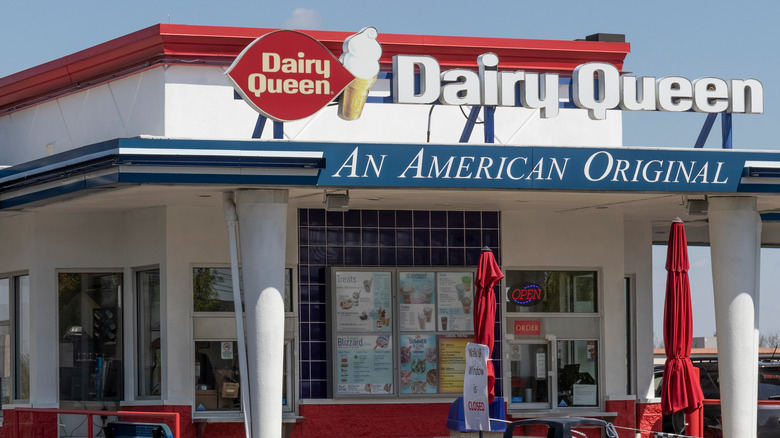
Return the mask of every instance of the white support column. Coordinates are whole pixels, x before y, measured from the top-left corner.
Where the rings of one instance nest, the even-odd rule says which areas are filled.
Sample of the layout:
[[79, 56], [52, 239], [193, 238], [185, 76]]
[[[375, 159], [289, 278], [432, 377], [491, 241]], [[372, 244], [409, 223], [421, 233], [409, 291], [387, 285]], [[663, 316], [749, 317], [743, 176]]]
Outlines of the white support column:
[[723, 437], [756, 437], [757, 407], [758, 312], [761, 220], [758, 215], [756, 199], [752, 197], [724, 197], [709, 197], [709, 225], [714, 293], [723, 427]]
[[284, 299], [283, 301], [288, 192], [284, 190], [242, 190], [235, 192], [239, 223], [239, 233], [246, 317], [248, 359], [252, 428], [253, 438], [277, 438], [282, 436], [282, 403], [284, 330]]

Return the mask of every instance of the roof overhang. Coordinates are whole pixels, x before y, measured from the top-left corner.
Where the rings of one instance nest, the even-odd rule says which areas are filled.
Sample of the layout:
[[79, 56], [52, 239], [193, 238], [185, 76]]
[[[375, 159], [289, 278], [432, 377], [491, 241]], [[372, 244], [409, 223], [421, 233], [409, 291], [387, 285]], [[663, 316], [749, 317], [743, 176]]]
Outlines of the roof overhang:
[[261, 141], [222, 141], [218, 142], [145, 138], [117, 139], [83, 147], [0, 170], [0, 210], [17, 209], [83, 196], [99, 191], [105, 191], [138, 184], [247, 184], [251, 185], [272, 184], [315, 184], [319, 169], [325, 168], [325, 160], [321, 151], [278, 150]]
[[[158, 24], [0, 79], [0, 112], [10, 111], [162, 64], [211, 65], [230, 65], [239, 53], [255, 39], [278, 29]], [[427, 55], [435, 57], [443, 68], [477, 68], [477, 56], [487, 52], [494, 52], [500, 57], [502, 69], [515, 70], [541, 71], [568, 75], [579, 65], [594, 61], [611, 63], [622, 70], [623, 62], [630, 49], [629, 43], [596, 41], [571, 41], [386, 34], [380, 33], [379, 40], [383, 48], [380, 64], [383, 71], [391, 71], [392, 57], [399, 54], [414, 55]], [[343, 41], [354, 32], [304, 31], [319, 41], [337, 57], [341, 54]]]
[[14, 209], [66, 196], [77, 196], [79, 192], [139, 184], [302, 187], [322, 189], [374, 189], [480, 190], [532, 192], [625, 193], [692, 196], [757, 194], [775, 197], [780, 191], [780, 153], [756, 151], [623, 148], [468, 145], [335, 143], [246, 140], [189, 140], [145, 137], [112, 140], [83, 147], [0, 170], [0, 210]]

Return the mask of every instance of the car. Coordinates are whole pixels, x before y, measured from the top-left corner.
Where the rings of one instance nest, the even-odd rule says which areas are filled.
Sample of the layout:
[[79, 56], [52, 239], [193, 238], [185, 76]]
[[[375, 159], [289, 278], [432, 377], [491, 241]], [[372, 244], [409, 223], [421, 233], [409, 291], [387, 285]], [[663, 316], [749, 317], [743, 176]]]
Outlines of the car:
[[[780, 374], [780, 359], [761, 359], [758, 364], [758, 409], [757, 428], [758, 438], [780, 438]], [[720, 400], [718, 364], [717, 358], [691, 358], [692, 364], [700, 370], [700, 384], [705, 399], [712, 400]], [[705, 404], [703, 415], [703, 437], [722, 438], [720, 404]], [[676, 418], [672, 415], [664, 415], [663, 422], [663, 432], [674, 432], [674, 425], [681, 424], [680, 417]], [[661, 386], [663, 375], [663, 365], [657, 365], [655, 369], [654, 387], [656, 397], [661, 397]]]

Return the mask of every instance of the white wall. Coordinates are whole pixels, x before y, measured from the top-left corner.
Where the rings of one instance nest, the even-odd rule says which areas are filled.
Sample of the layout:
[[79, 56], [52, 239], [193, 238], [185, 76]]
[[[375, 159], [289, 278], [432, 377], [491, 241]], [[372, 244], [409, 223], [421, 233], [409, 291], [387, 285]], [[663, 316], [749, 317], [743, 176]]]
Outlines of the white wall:
[[[137, 336], [136, 318], [137, 306], [136, 284], [134, 276], [134, 269], [143, 268], [159, 267], [160, 271], [161, 297], [161, 315], [165, 315], [166, 307], [166, 288], [161, 286], [166, 285], [167, 271], [165, 230], [166, 212], [165, 207], [157, 207], [130, 211], [123, 215], [122, 229], [123, 245], [118, 250], [124, 253], [124, 270], [125, 274], [123, 299], [124, 309], [124, 343], [123, 347], [124, 359], [126, 366], [124, 376], [125, 400], [133, 400], [137, 391], [137, 383], [134, 371], [137, 361], [135, 351]], [[162, 333], [161, 338], [161, 351], [164, 356], [167, 351], [168, 340], [166, 334]], [[166, 375], [167, 369], [162, 369], [162, 380], [166, 382]], [[163, 363], [170, 359], [163, 357]], [[164, 316], [160, 321], [166, 321]]]
[[601, 362], [604, 366], [600, 381], [604, 397], [626, 396], [625, 337], [625, 310], [623, 292], [624, 271], [623, 258], [623, 219], [621, 214], [575, 213], [548, 214], [531, 211], [504, 210], [501, 217], [502, 233], [502, 267], [545, 268], [600, 268], [602, 327], [602, 338], [600, 344]]
[[124, 264], [122, 248], [123, 242], [121, 233], [122, 213], [67, 214], [42, 214], [32, 213], [25, 215], [34, 228], [33, 238], [28, 245], [33, 248], [33, 257], [30, 262], [31, 314], [33, 321], [31, 329], [31, 402], [36, 407], [52, 407], [57, 403], [59, 391], [58, 380], [58, 330], [57, 269], [91, 271], [99, 269], [122, 271]]
[[[233, 89], [221, 67], [168, 66], [165, 75], [166, 86], [165, 136], [177, 138], [231, 139], [250, 139], [255, 126], [258, 114], [244, 102], [233, 98]], [[310, 117], [299, 121], [284, 123], [285, 139], [302, 141], [381, 142], [417, 143], [426, 142], [429, 105], [413, 105], [368, 103], [358, 121], [342, 121], [336, 114], [336, 106], [329, 106]], [[557, 118], [541, 119], [538, 111], [519, 108], [499, 107], [495, 114], [495, 126], [496, 142], [517, 145], [618, 146], [622, 144], [622, 117], [620, 111], [611, 111], [607, 120], [591, 121], [584, 110], [562, 109]], [[433, 111], [431, 118], [431, 143], [457, 143], [466, 121], [459, 107], [438, 105]], [[472, 144], [484, 143], [483, 125], [476, 125], [470, 140]], [[272, 126], [267, 122], [262, 139], [272, 139]]]
[[164, 284], [166, 292], [163, 311], [166, 317], [163, 323], [167, 338], [167, 377], [164, 384], [167, 389], [166, 400], [172, 404], [191, 404], [194, 393], [194, 359], [192, 325], [193, 300], [192, 295], [192, 270], [194, 266], [207, 266], [224, 265], [230, 262], [227, 229], [221, 207], [170, 207], [166, 208], [166, 219], [167, 277]]
[[0, 117], [0, 165], [12, 165], [47, 156], [47, 145], [53, 144], [53, 152], [57, 153], [106, 140], [143, 135], [164, 135], [164, 81], [163, 67], [156, 67], [52, 100]]
[[[257, 119], [257, 113], [241, 100], [234, 99], [232, 87], [224, 74], [224, 66], [160, 66], [70, 94], [0, 117], [0, 165], [12, 165], [106, 140], [144, 135], [180, 138], [222, 139], [250, 139]], [[285, 123], [285, 139], [302, 141], [342, 141], [418, 143], [426, 142], [429, 105], [376, 104], [367, 104], [359, 121], [346, 122], [336, 116], [336, 106], [329, 106], [307, 119]], [[607, 120], [591, 121], [584, 110], [562, 109], [556, 118], [540, 119], [538, 111], [519, 108], [498, 107], [495, 114], [495, 135], [497, 144], [556, 146], [620, 146], [622, 142], [622, 114], [618, 111], [611, 111]], [[467, 120], [459, 107], [438, 105], [431, 114], [431, 143], [457, 143]], [[469, 142], [477, 144], [484, 142], [483, 125], [476, 125]], [[269, 121], [264, 132], [263, 139], [272, 139], [272, 127]]]
[[626, 274], [633, 275], [635, 294], [634, 306], [635, 310], [635, 373], [636, 396], [642, 403], [655, 398], [653, 384], [654, 367], [653, 358], [653, 311], [652, 276], [652, 227], [650, 223], [628, 222], [625, 225], [624, 236], [625, 266]]

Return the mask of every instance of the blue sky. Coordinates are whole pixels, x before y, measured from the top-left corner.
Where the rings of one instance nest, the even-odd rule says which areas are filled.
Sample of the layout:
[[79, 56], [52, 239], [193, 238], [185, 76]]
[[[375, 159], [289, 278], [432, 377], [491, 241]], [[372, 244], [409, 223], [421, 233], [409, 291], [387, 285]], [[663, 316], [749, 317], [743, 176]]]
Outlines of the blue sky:
[[[157, 23], [354, 31], [371, 24], [382, 33], [397, 33], [571, 40], [595, 33], [623, 33], [632, 46], [623, 69], [637, 76], [682, 76], [692, 79], [707, 76], [723, 78], [757, 78], [764, 84], [765, 115], [734, 115], [734, 147], [740, 149], [777, 149], [775, 137], [780, 89], [772, 79], [780, 67], [777, 45], [780, 41], [780, 2], [702, 0], [639, 2], [608, 0], [590, 2], [568, 0], [546, 1], [506, 0], [471, 2], [459, 0], [328, 1], [144, 0], [125, 2], [102, 0], [40, 1], [0, 0], [0, 78]], [[704, 114], [624, 113], [624, 144], [631, 146], [693, 147], [704, 120]], [[707, 250], [697, 249], [691, 253], [694, 306], [694, 336], [710, 336], [713, 332], [711, 283]], [[780, 278], [769, 277], [780, 258], [774, 251], [766, 251], [762, 263], [762, 331], [779, 331], [777, 288]], [[664, 251], [657, 249], [654, 278], [659, 279], [662, 298]], [[717, 123], [706, 148], [719, 148], [720, 143]], [[655, 286], [656, 315], [664, 303]], [[656, 333], [660, 335], [660, 321], [656, 318]]]

